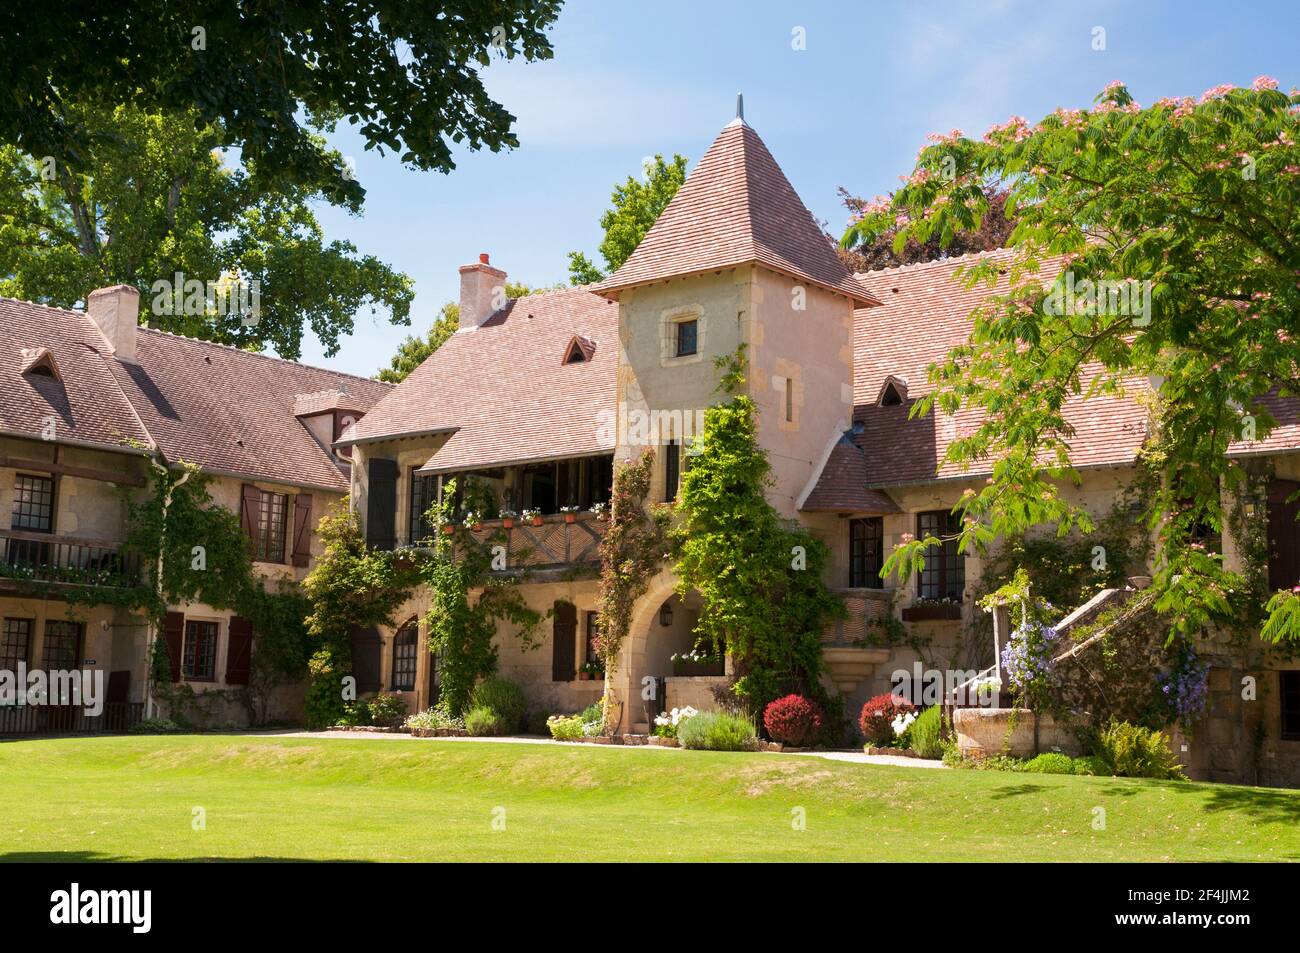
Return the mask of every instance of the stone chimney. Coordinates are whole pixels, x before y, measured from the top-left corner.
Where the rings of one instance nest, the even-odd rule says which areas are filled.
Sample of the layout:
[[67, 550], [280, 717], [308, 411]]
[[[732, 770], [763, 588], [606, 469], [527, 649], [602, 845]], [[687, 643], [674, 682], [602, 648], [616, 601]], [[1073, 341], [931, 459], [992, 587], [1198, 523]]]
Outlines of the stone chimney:
[[119, 360], [136, 363], [136, 342], [139, 319], [139, 292], [135, 287], [120, 284], [92, 291], [87, 299], [86, 311], [90, 318], [94, 321], [113, 348], [115, 355]]
[[491, 266], [488, 253], [481, 253], [478, 262], [459, 267], [460, 279], [459, 328], [463, 330], [475, 328], [482, 324], [492, 313], [505, 305], [505, 288], [507, 273]]

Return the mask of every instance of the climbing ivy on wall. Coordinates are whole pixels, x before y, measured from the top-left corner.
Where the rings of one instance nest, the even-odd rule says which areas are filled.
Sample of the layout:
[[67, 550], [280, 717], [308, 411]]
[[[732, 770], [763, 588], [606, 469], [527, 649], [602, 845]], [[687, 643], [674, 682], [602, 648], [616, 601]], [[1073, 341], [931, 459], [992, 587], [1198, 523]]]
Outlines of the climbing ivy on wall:
[[668, 515], [664, 509], [648, 509], [646, 503], [649, 493], [655, 455], [646, 449], [637, 460], [620, 465], [615, 472], [610, 511], [610, 523], [600, 545], [600, 574], [598, 594], [599, 627], [598, 648], [607, 674], [615, 670], [623, 644], [630, 628], [632, 612], [636, 602], [645, 592], [651, 579], [666, 556]]
[[414, 551], [381, 551], [368, 548], [357, 517], [342, 500], [321, 519], [317, 531], [324, 551], [302, 584], [310, 605], [305, 621], [310, 649], [309, 669], [310, 680], [306, 705], [307, 726], [317, 729], [338, 723], [345, 710], [348, 699], [343, 679], [352, 674], [351, 637], [354, 630], [390, 624], [394, 613], [407, 600], [419, 577], [413, 566]]
[[781, 694], [798, 692], [825, 699], [819, 676], [822, 670], [821, 636], [828, 622], [844, 613], [843, 604], [825, 587], [824, 572], [830, 555], [827, 547], [800, 526], [779, 516], [764, 494], [772, 482], [769, 462], [757, 439], [757, 406], [744, 389], [746, 365], [743, 346], [735, 356], [716, 361], [723, 373], [719, 390], [729, 397], [705, 412], [703, 434], [682, 480], [673, 535], [681, 593], [697, 590], [703, 601], [696, 643], [712, 649], [724, 649], [733, 657], [739, 677], [732, 691], [755, 713]]

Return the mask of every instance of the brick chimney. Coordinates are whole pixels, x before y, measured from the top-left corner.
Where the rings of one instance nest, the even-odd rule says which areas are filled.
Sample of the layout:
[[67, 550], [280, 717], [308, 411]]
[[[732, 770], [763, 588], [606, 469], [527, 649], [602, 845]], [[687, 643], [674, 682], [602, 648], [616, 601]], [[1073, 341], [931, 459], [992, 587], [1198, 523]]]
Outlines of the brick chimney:
[[92, 291], [87, 299], [86, 311], [113, 347], [114, 354], [119, 360], [136, 363], [136, 341], [139, 318], [139, 292], [135, 287], [120, 284]]
[[488, 253], [481, 253], [478, 262], [459, 267], [460, 279], [459, 328], [463, 330], [475, 328], [482, 324], [491, 314], [505, 303], [505, 293], [506, 273], [490, 265]]

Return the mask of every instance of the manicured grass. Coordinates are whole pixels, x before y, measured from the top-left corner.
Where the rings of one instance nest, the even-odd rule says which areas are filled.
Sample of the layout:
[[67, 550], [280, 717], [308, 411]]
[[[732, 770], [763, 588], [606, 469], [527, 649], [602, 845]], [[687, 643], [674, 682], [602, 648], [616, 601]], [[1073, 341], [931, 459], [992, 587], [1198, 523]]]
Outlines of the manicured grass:
[[[1182, 783], [933, 770], [834, 762], [799, 756], [402, 740], [346, 740], [203, 735], [199, 736], [51, 739], [0, 743], [0, 859], [35, 859], [628, 860], [1300, 860], [1300, 792]], [[194, 807], [205, 812], [206, 830], [192, 829]], [[1095, 807], [1105, 810], [1105, 830], [1094, 830]], [[793, 829], [798, 808], [806, 818], [806, 830]], [[493, 821], [504, 813], [505, 830], [494, 830]]]

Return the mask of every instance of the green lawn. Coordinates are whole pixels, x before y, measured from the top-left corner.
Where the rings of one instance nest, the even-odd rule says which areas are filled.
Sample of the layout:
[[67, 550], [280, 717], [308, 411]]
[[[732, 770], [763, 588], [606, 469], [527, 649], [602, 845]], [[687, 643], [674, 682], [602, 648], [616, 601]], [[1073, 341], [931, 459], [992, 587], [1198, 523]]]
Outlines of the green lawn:
[[[49, 739], [0, 743], [0, 858], [80, 860], [201, 858], [371, 860], [1261, 860], [1300, 859], [1300, 792], [1182, 783], [919, 769], [833, 762], [801, 756], [404, 740], [290, 739], [251, 735]], [[205, 809], [206, 830], [191, 827], [195, 807]], [[1097, 806], [1105, 809], [1105, 830], [1092, 829]], [[791, 824], [801, 807], [807, 829]]]

